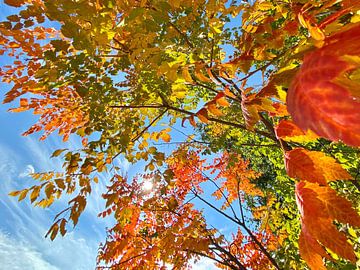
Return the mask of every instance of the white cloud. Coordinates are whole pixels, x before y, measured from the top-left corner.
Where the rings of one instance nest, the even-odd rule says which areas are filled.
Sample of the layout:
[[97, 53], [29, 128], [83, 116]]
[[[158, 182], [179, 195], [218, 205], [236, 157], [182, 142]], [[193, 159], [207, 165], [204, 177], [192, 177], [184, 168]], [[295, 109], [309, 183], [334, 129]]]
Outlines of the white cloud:
[[202, 257], [202, 258], [191, 264], [192, 269], [199, 270], [217, 270], [218, 268], [214, 265], [214, 261], [208, 258], [206, 258]]
[[35, 169], [33, 165], [29, 164], [25, 167], [24, 171], [19, 174], [19, 178], [20, 176], [21, 178], [30, 176], [31, 173], [32, 175], [35, 171]]
[[[98, 245], [99, 241], [103, 238], [105, 233], [103, 224], [99, 223], [96, 215], [92, 216], [88, 214], [86, 220], [91, 224], [97, 224], [99, 228], [86, 225], [80, 221], [77, 230], [71, 231], [63, 238], [59, 236], [53, 242], [43, 237], [51, 225], [52, 219], [56, 213], [53, 208], [47, 209], [34, 208], [30, 204], [27, 199], [19, 203], [15, 198], [7, 196], [8, 192], [30, 186], [34, 184], [34, 180], [27, 178], [18, 179], [21, 168], [24, 168], [23, 162], [24, 157], [23, 152], [21, 156], [7, 147], [0, 144], [0, 173], [1, 177], [0, 186], [0, 216], [5, 218], [0, 219], [0, 268], [16, 270], [18, 269], [35, 270], [55, 270], [59, 269], [78, 270], [94, 269]], [[61, 200], [55, 208], [61, 208], [67, 205], [66, 200]], [[33, 166], [28, 165], [23, 173], [33, 171]], [[9, 232], [7, 237], [2, 231]], [[37, 150], [34, 143], [32, 150]], [[98, 199], [94, 197], [91, 201]], [[92, 201], [90, 205], [95, 204]]]
[[32, 248], [16, 240], [11, 238], [0, 231], [0, 256], [1, 266], [7, 269], [18, 270], [28, 269], [29, 270], [58, 270], [58, 268], [48, 262], [43, 258], [42, 254], [38, 252]]

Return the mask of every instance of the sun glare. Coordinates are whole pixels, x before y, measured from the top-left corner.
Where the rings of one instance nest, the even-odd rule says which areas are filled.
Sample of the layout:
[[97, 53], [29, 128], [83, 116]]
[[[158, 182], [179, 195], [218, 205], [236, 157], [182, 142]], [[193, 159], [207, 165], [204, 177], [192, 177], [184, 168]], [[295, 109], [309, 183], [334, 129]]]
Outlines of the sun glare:
[[144, 191], [151, 191], [153, 188], [153, 182], [149, 180], [145, 180], [147, 181], [144, 181], [143, 186], [144, 187], [142, 187]]

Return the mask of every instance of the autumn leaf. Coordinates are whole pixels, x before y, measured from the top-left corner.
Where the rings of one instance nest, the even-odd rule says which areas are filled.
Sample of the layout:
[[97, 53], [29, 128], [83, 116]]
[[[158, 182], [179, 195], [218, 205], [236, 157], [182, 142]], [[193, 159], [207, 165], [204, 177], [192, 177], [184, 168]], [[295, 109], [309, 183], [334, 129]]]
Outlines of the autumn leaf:
[[[301, 181], [296, 186], [296, 200], [301, 214], [302, 228], [302, 232], [300, 236], [300, 253], [312, 269], [324, 269], [320, 264], [320, 260], [319, 256], [324, 257], [328, 257], [317, 241], [337, 254], [344, 258], [354, 262], [356, 258], [352, 247], [347, 241], [345, 234], [339, 232], [333, 223], [333, 219], [353, 226], [360, 227], [360, 215], [352, 208], [352, 204], [347, 200], [337, 195], [334, 190], [327, 186], [321, 186], [316, 183], [310, 183], [305, 181]], [[314, 257], [310, 256], [314, 253]]]
[[199, 110], [196, 114], [196, 115], [200, 120], [201, 122], [205, 123], [209, 123], [208, 116], [208, 114], [207, 109], [203, 108]]
[[252, 94], [246, 95], [243, 91], [242, 96], [241, 107], [243, 116], [247, 127], [248, 129], [252, 130], [257, 122], [261, 119], [259, 113], [265, 111], [275, 111], [275, 109], [272, 105], [272, 101], [269, 99], [260, 97], [256, 94]]
[[318, 136], [310, 130], [309, 129], [306, 133], [303, 131], [298, 127], [291, 121], [287, 120], [281, 120], [277, 126], [276, 125], [275, 130], [277, 138], [282, 139], [286, 141], [291, 141], [301, 143], [312, 141], [318, 138]]
[[[76, 135], [82, 144], [74, 150], [58, 149], [51, 155], [62, 160], [61, 172], [31, 174], [37, 183], [29, 188], [9, 193], [20, 201], [28, 197], [33, 206], [47, 208], [63, 195], [71, 199], [67, 208], [56, 216], [47, 236], [53, 240], [58, 234], [65, 235], [70, 224], [77, 226], [91, 196], [96, 196], [95, 183], [102, 186], [105, 205], [98, 216], [111, 219], [104, 243], [99, 248], [97, 267], [132, 269], [164, 269], [169, 265], [175, 269], [186, 269], [196, 258], [206, 257], [222, 269], [303, 269], [304, 264], [299, 257], [299, 253], [312, 269], [325, 269], [324, 261], [338, 255], [353, 262], [359, 248], [351, 245], [339, 228], [341, 223], [359, 227], [359, 216], [342, 194], [354, 198], [358, 188], [350, 182], [328, 182], [353, 179], [344, 168], [357, 168], [357, 150], [343, 145], [324, 143], [314, 135], [356, 146], [360, 143], [359, 113], [360, 87], [360, 44], [359, 4], [357, 0], [329, 1], [242, 1], [195, 1], [185, 0], [163, 1], [79, 1], [7, 0], [15, 13], [0, 23], [0, 53], [5, 60], [0, 69], [1, 81], [11, 87], [3, 102], [21, 102], [14, 112], [29, 110], [39, 119], [24, 135], [42, 131], [41, 141], [55, 131], [66, 140]], [[145, 171], [129, 179], [120, 176], [119, 158], [138, 165]], [[233, 230], [225, 233], [209, 224], [207, 210], [214, 211], [222, 224]], [[296, 186], [296, 200], [302, 216], [299, 223], [294, 194], [294, 178], [301, 183]], [[151, 191], [144, 191], [144, 180], [153, 182]], [[345, 263], [332, 261], [333, 268], [341, 268]], [[178, 133], [178, 142], [171, 142], [174, 131]], [[105, 173], [108, 181], [98, 181], [101, 173]], [[298, 246], [295, 240], [302, 225]], [[50, 19], [56, 29], [47, 27]], [[282, 161], [285, 150], [286, 171]]]
[[197, 78], [198, 79], [202, 82], [207, 82], [205, 83], [212, 82], [212, 80], [204, 75], [201, 70], [204, 66], [201, 64], [196, 64], [194, 73]]
[[23, 6], [21, 5], [25, 4], [26, 1], [24, 0], [4, 0], [4, 3], [11, 6], [18, 7]]
[[301, 13], [298, 14], [298, 19], [300, 23], [303, 27], [307, 28], [310, 34], [315, 40], [320, 41], [325, 39], [325, 35], [323, 31], [311, 20], [309, 18], [303, 17], [305, 16]]
[[222, 111], [217, 108], [215, 104], [211, 103], [212, 104], [207, 104], [207, 106], [206, 106], [208, 111], [214, 115], [217, 116], [221, 116], [223, 115]]
[[341, 77], [355, 68], [354, 63], [346, 61], [343, 57], [345, 55], [357, 55], [360, 51], [360, 45], [356, 41], [360, 36], [360, 24], [357, 24], [346, 31], [334, 35], [325, 40], [325, 45], [320, 49], [306, 55], [304, 61], [300, 70], [295, 77], [288, 92], [287, 99], [288, 110], [294, 121], [302, 130], [306, 130], [310, 129], [319, 135], [328, 139], [335, 141], [341, 140], [345, 143], [354, 146], [360, 146], [360, 109], [360, 100], [353, 94], [356, 90], [336, 82]]
[[304, 227], [300, 234], [299, 239], [299, 249], [300, 255], [306, 262], [311, 269], [315, 270], [326, 270], [326, 268], [323, 263], [323, 257], [329, 258], [330, 260], [330, 257], [326, 252], [325, 250], [312, 236], [305, 232]]
[[186, 67], [183, 67], [182, 71], [182, 75], [186, 82], [191, 83], [191, 84], [194, 83], [194, 82], [191, 76], [189, 71], [188, 66], [184, 66]]
[[309, 151], [302, 148], [295, 148], [285, 154], [285, 159], [286, 169], [289, 176], [301, 180], [305, 180], [310, 182], [317, 183], [323, 185], [327, 185], [327, 182], [338, 180], [348, 180], [352, 179], [351, 175], [333, 158], [325, 155], [324, 153], [316, 151]]
[[237, 98], [235, 94], [234, 94], [230, 91], [229, 87], [225, 87], [224, 92], [225, 95], [231, 98], [236, 99]]

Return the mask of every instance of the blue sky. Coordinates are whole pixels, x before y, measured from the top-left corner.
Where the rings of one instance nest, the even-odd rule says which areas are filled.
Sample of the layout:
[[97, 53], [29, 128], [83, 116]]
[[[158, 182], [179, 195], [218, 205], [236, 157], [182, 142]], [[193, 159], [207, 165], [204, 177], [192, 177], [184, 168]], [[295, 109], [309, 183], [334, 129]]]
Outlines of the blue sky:
[[[56, 270], [67, 269], [71, 270], [94, 269], [98, 245], [105, 237], [105, 227], [111, 225], [109, 220], [97, 218], [97, 214], [103, 209], [103, 202], [100, 195], [103, 191], [103, 185], [98, 185], [94, 190], [93, 197], [89, 200], [87, 208], [77, 227], [63, 238], [59, 237], [52, 242], [44, 237], [52, 222], [54, 215], [60, 210], [67, 207], [67, 202], [64, 198], [48, 209], [41, 209], [32, 207], [27, 199], [18, 204], [17, 199], [7, 195], [10, 191], [32, 186], [35, 182], [29, 177], [27, 173], [61, 169], [61, 160], [48, 159], [53, 151], [64, 146], [59, 137], [51, 136], [44, 142], [38, 141], [38, 136], [21, 137], [21, 134], [37, 120], [31, 113], [8, 113], [7, 110], [11, 107], [15, 107], [16, 103], [10, 106], [2, 104], [0, 108], [0, 216], [0, 269], [24, 270]], [[4, 20], [6, 16], [12, 13], [11, 9], [0, 0], [0, 21]], [[0, 100], [9, 89], [9, 85], [0, 82]], [[80, 146], [78, 141], [70, 140], [67, 145], [72, 148]], [[10, 59], [0, 58], [1, 65], [6, 64]], [[127, 171], [128, 165], [125, 161], [122, 166]], [[105, 182], [106, 174], [100, 179]]]
[[[30, 112], [20, 113], [8, 113], [7, 110], [11, 107], [16, 107], [16, 103], [10, 105], [0, 105], [0, 216], [0, 267], [15, 270], [19, 269], [40, 270], [69, 270], [94, 269], [97, 250], [99, 242], [105, 240], [105, 228], [111, 226], [110, 219], [97, 218], [97, 214], [103, 210], [103, 201], [100, 196], [104, 189], [104, 184], [109, 176], [105, 174], [100, 177], [100, 184], [93, 189], [93, 196], [89, 199], [87, 207], [79, 222], [78, 226], [64, 237], [59, 237], [53, 241], [43, 238], [52, 223], [53, 218], [58, 212], [67, 207], [67, 199], [62, 199], [48, 209], [33, 208], [26, 199], [19, 204], [15, 198], [6, 195], [11, 191], [32, 186], [35, 182], [29, 177], [27, 173], [61, 169], [61, 159], [49, 159], [53, 151], [60, 148], [80, 148], [80, 142], [73, 138], [65, 145], [58, 136], [52, 135], [45, 141], [40, 142], [37, 135], [22, 138], [21, 134], [37, 120]], [[210, 211], [206, 212], [208, 220], [214, 225], [218, 224], [223, 232], [235, 229], [218, 222], [223, 221], [218, 215]], [[139, 166], [132, 166], [121, 158], [118, 163], [123, 169], [133, 175], [139, 171]], [[195, 264], [194, 269], [215, 269], [211, 261], [206, 258]], [[0, 0], [0, 22], [13, 11]], [[0, 101], [10, 86], [0, 82]], [[2, 65], [10, 60], [4, 57], [0, 59]]]

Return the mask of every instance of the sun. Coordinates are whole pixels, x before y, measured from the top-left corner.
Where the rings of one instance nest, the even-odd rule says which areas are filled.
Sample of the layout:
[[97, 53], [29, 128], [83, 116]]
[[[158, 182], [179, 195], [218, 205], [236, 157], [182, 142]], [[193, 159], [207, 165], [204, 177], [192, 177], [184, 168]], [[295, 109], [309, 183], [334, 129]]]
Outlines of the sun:
[[154, 186], [153, 181], [149, 180], [147, 180], [143, 182], [142, 190], [143, 189], [144, 191], [148, 191], [146, 192], [152, 191]]

